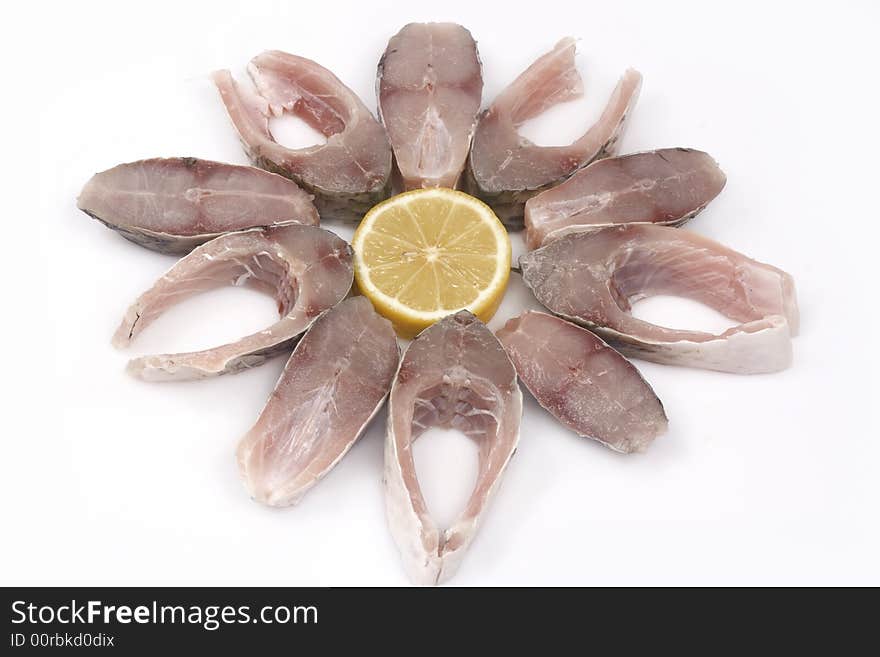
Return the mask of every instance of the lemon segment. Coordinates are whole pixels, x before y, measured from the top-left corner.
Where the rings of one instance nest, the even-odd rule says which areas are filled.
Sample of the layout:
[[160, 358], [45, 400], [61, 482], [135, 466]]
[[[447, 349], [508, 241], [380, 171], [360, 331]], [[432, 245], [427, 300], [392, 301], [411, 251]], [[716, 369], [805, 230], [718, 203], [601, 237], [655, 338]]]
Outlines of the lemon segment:
[[409, 338], [447, 315], [466, 308], [486, 322], [494, 315], [503, 297], [510, 271], [511, 247], [507, 232], [490, 207], [474, 197], [451, 189], [439, 188], [410, 191], [393, 197], [372, 208], [362, 220], [352, 240], [356, 284], [360, 292], [371, 300], [378, 312], [390, 320], [401, 337]]

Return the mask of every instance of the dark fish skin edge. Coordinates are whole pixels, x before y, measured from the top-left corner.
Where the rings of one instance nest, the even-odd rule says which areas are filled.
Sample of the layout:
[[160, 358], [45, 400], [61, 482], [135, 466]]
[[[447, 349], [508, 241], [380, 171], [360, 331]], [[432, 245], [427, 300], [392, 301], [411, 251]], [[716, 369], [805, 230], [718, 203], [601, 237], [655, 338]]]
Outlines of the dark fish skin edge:
[[119, 234], [126, 239], [140, 246], [160, 253], [172, 255], [185, 255], [201, 244], [222, 234], [216, 233], [193, 236], [189, 239], [164, 233], [160, 233], [144, 230], [135, 230], [109, 223], [88, 210], [80, 208], [81, 211]]

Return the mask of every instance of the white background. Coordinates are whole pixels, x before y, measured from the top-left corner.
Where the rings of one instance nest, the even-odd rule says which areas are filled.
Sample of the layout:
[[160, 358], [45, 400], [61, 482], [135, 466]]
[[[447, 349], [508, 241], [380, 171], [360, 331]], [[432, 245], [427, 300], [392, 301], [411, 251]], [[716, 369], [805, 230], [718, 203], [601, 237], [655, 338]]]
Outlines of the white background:
[[[274, 318], [272, 300], [242, 289], [223, 290], [186, 303], [157, 322], [124, 354], [108, 342], [125, 307], [174, 261], [129, 243], [75, 209], [75, 196], [93, 172], [142, 157], [184, 155], [246, 163], [207, 74], [223, 66], [242, 76], [247, 59], [264, 49], [279, 48], [315, 59], [335, 72], [373, 108], [375, 66], [388, 38], [408, 21], [453, 20], [468, 26], [479, 42], [485, 77], [484, 103], [562, 35], [580, 36], [578, 60], [588, 95], [528, 125], [523, 132], [543, 144], [566, 143], [591, 124], [625, 66], [636, 66], [646, 77], [622, 150], [690, 145], [711, 152], [728, 175], [727, 188], [689, 227], [795, 275], [803, 320], [792, 369], [772, 376], [740, 376], [636, 363], [666, 405], [671, 429], [643, 455], [620, 456], [564, 430], [527, 395], [520, 447], [454, 584], [880, 584], [878, 513], [880, 448], [877, 414], [878, 127], [878, 5], [874, 2], [797, 3], [421, 2], [205, 2], [26, 4], [29, 15], [4, 16], [4, 159], [3, 394], [0, 583], [124, 585], [398, 585], [407, 583], [384, 519], [381, 478], [384, 417], [382, 413], [343, 462], [295, 508], [271, 511], [250, 501], [239, 481], [232, 452], [256, 417], [283, 365], [283, 358], [241, 375], [194, 383], [144, 384], [124, 374], [125, 359], [136, 354], [206, 347], [260, 328]], [[474, 451], [456, 434], [425, 437], [416, 454], [430, 504], [446, 519], [474, 476]], [[640, 304], [637, 314], [679, 326], [718, 326], [715, 314], [667, 298]], [[532, 302], [515, 276], [493, 327]], [[275, 127], [286, 143], [302, 146], [314, 138], [287, 123]]]

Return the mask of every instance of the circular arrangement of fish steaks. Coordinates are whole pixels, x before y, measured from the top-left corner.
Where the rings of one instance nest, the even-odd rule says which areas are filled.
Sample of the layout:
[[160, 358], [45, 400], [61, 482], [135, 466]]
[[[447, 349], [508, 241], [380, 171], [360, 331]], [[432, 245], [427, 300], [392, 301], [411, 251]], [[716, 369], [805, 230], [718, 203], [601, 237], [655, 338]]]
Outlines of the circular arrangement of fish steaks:
[[[128, 372], [147, 381], [195, 379], [237, 372], [292, 349], [292, 353], [263, 410], [236, 450], [241, 477], [254, 500], [270, 506], [294, 505], [346, 455], [388, 397], [384, 461], [385, 506], [390, 529], [412, 582], [436, 585], [455, 574], [517, 447], [522, 413], [520, 378], [542, 407], [575, 432], [622, 453], [641, 452], [668, 428], [663, 403], [625, 355], [661, 363], [740, 373], [774, 372], [789, 366], [799, 321], [792, 276], [678, 227], [705, 208], [724, 188], [727, 178], [708, 154], [693, 149], [673, 148], [614, 157], [640, 91], [642, 75], [630, 68], [620, 79], [597, 122], [567, 146], [540, 147], [518, 134], [524, 123], [560, 103], [583, 95], [583, 82], [575, 64], [575, 39], [565, 38], [526, 69], [480, 114], [483, 78], [477, 45], [468, 29], [451, 23], [410, 23], [391, 38], [377, 68], [378, 119], [333, 73], [307, 58], [268, 50], [248, 63], [251, 85], [242, 86], [224, 69], [212, 78], [253, 168], [190, 158], [150, 159], [124, 164], [92, 176], [78, 198], [78, 208], [134, 242], [157, 251], [186, 254], [128, 309], [112, 341], [123, 348], [167, 309], [195, 294], [226, 285], [248, 285], [276, 299], [280, 318], [269, 327], [230, 343], [199, 351], [146, 356], [129, 361]], [[358, 221], [391, 193], [394, 163], [404, 189], [458, 186], [486, 202], [510, 229], [526, 227], [527, 253], [519, 259], [523, 280], [551, 314], [526, 310], [494, 334], [466, 309], [443, 318], [419, 333], [401, 356], [394, 328], [363, 295], [346, 299], [353, 284], [353, 250], [343, 239], [317, 226], [321, 217]], [[465, 507], [449, 527], [438, 527], [428, 511], [415, 468], [412, 443], [431, 427], [458, 430], [478, 443], [478, 477]], [[632, 317], [632, 304], [646, 297], [666, 294], [696, 300], [728, 316], [736, 325], [718, 334], [660, 326]], [[327, 142], [296, 150], [282, 146], [273, 137], [269, 122], [287, 111], [325, 136]], [[457, 281], [434, 275], [432, 285], [406, 291], [441, 301], [443, 291], [466, 292]], [[500, 227], [497, 235], [506, 248], [498, 285], [488, 288], [500, 301], [508, 275], [509, 240]], [[393, 227], [386, 234], [406, 260], [414, 244]], [[377, 241], [386, 265], [396, 248]]]

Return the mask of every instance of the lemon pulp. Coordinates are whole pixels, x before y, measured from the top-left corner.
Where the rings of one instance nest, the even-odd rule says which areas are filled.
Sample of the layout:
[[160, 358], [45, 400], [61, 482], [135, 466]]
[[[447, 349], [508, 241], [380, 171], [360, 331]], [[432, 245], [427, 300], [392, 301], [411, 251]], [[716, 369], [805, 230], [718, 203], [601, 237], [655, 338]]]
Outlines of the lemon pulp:
[[490, 319], [501, 302], [510, 272], [511, 248], [508, 233], [489, 206], [465, 193], [443, 188], [408, 191], [382, 202], [369, 211], [359, 226], [352, 241], [354, 253], [355, 279], [359, 290], [372, 301], [377, 310], [391, 321], [401, 337], [412, 338], [420, 331], [447, 315], [466, 308], [486, 322]]

